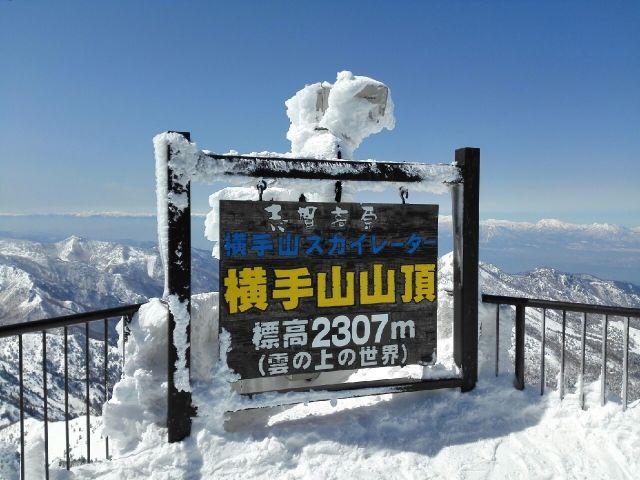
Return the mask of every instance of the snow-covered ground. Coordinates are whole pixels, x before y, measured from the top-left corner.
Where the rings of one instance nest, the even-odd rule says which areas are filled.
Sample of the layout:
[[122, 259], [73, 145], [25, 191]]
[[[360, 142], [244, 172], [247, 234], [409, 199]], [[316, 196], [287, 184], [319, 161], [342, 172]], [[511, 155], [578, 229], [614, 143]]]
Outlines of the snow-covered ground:
[[[585, 478], [636, 478], [640, 468], [640, 401], [634, 399], [624, 413], [621, 407], [618, 387], [609, 388], [607, 406], [600, 407], [598, 378], [587, 384], [586, 412], [579, 409], [578, 396], [572, 388], [562, 402], [552, 388], [541, 398], [537, 384], [529, 383], [523, 392], [512, 387], [512, 360], [507, 353], [511, 345], [512, 315], [501, 315], [500, 376], [493, 376], [494, 310], [481, 307], [480, 376], [476, 390], [466, 393], [455, 390], [378, 395], [367, 397], [302, 403], [294, 406], [270, 408], [225, 414], [236, 407], [277, 403], [282, 397], [273, 394], [241, 399], [230, 391], [227, 370], [210, 362], [218, 352], [205, 353], [205, 346], [217, 344], [216, 334], [202, 335], [201, 310], [214, 308], [213, 295], [202, 295], [194, 304], [194, 402], [198, 408], [191, 435], [184, 443], [166, 444], [166, 429], [152, 422], [163, 415], [165, 392], [162, 371], [167, 359], [156, 356], [167, 348], [148, 348], [160, 340], [154, 336], [166, 328], [160, 321], [162, 305], [152, 302], [133, 326], [128, 351], [127, 380], [113, 392], [119, 404], [108, 416], [113, 459], [105, 462], [99, 417], [92, 420], [92, 465], [77, 465], [85, 455], [84, 418], [72, 420], [72, 459], [76, 464], [70, 473], [64, 470], [64, 426], [60, 421], [50, 424], [50, 450], [51, 478], [158, 479], [235, 478], [337, 478]], [[447, 256], [440, 261], [438, 357], [441, 361], [450, 355], [449, 336], [450, 298], [447, 294], [451, 258]], [[15, 478], [20, 467], [16, 453], [18, 427], [16, 423], [0, 432], [0, 478]], [[27, 470], [36, 471], [44, 463], [40, 422], [28, 421]], [[486, 265], [482, 275], [515, 294], [534, 280], [523, 278], [523, 285]], [[146, 420], [136, 424], [141, 418], [132, 408], [141, 402], [130, 394], [137, 391], [150, 403], [145, 408]], [[527, 343], [527, 364], [536, 365], [538, 343]], [[134, 357], [157, 367], [141, 371]], [[637, 354], [637, 342], [632, 339], [632, 351]], [[636, 380], [639, 374], [634, 368], [630, 376]], [[618, 361], [612, 370], [619, 376]], [[535, 315], [528, 320], [535, 324]]]
[[[640, 469], [640, 402], [633, 403], [625, 413], [615, 400], [600, 408], [596, 385], [588, 385], [587, 412], [579, 409], [577, 395], [569, 395], [561, 402], [555, 392], [541, 398], [534, 387], [519, 392], [512, 387], [510, 374], [505, 373], [497, 378], [484, 374], [474, 391], [465, 394], [455, 390], [409, 393], [314, 403], [275, 410], [239, 414], [247, 424], [226, 432], [216, 416], [209, 417], [206, 412], [211, 398], [197, 394], [193, 397], [202, 414], [194, 420], [192, 436], [182, 443], [166, 444], [166, 429], [152, 427], [138, 448], [118, 458], [76, 467], [69, 474], [59, 466], [51, 471], [51, 478], [150, 479], [244, 478], [301, 479], [440, 478], [444, 479], [507, 478], [590, 478], [598, 479], [636, 478]], [[63, 453], [64, 430], [61, 423], [51, 425], [53, 465], [58, 465]], [[5, 450], [1, 478], [16, 478], [17, 461]], [[43, 456], [31, 449], [29, 470], [38, 469]], [[104, 455], [103, 444], [92, 446], [97, 456]], [[73, 457], [83, 456], [84, 443], [80, 442]]]

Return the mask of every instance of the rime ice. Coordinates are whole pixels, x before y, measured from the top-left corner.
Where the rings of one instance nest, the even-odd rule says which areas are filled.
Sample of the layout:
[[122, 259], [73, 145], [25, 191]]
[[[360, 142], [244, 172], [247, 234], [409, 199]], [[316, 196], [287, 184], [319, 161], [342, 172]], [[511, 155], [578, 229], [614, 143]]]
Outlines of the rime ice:
[[363, 76], [356, 76], [347, 70], [337, 73], [336, 83], [321, 82], [306, 86], [285, 102], [291, 124], [286, 136], [291, 142], [291, 151], [293, 155], [305, 158], [352, 158], [353, 153], [365, 138], [384, 129], [392, 130], [395, 126], [394, 107], [388, 87], [379, 81]]
[[[305, 86], [285, 102], [290, 123], [287, 137], [291, 142], [291, 152], [285, 156], [320, 159], [350, 159], [355, 151], [365, 138], [384, 129], [392, 130], [395, 126], [394, 107], [389, 88], [381, 82], [367, 77], [354, 75], [348, 71], [338, 72], [335, 84], [320, 82]], [[284, 200], [297, 200], [302, 192], [308, 201], [332, 201], [335, 194], [333, 182], [314, 182], [314, 192], [309, 192], [309, 184], [297, 181], [279, 181], [277, 186], [271, 185], [264, 196]], [[218, 242], [218, 202], [222, 199], [256, 199], [256, 190], [253, 186], [227, 188], [210, 196], [209, 202], [212, 209], [207, 216], [205, 232], [207, 239]], [[351, 186], [344, 181], [343, 201], [349, 201], [352, 197]], [[313, 211], [301, 212], [311, 228], [313, 221]], [[219, 248], [217, 242], [213, 249], [213, 256], [219, 257]]]

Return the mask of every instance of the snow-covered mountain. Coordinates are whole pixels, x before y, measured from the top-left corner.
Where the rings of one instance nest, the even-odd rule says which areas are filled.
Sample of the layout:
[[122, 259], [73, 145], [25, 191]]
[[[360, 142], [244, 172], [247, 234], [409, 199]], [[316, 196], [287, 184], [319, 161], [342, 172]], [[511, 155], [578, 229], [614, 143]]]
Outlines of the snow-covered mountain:
[[[620, 280], [640, 284], [640, 227], [627, 227], [609, 224], [577, 224], [564, 222], [556, 219], [544, 219], [537, 222], [520, 222], [488, 219], [480, 221], [480, 248], [482, 260], [496, 265], [508, 272], [522, 272], [544, 266], [552, 267], [563, 271], [589, 273], [602, 278]], [[156, 215], [132, 217], [122, 214], [31, 215], [11, 216], [0, 214], [0, 238], [27, 238], [33, 240], [50, 242], [63, 240], [73, 234], [93, 238], [98, 234], [101, 240], [132, 244], [131, 240], [120, 240], [127, 238], [140, 242], [155, 243], [156, 231]], [[451, 216], [440, 216], [439, 240], [442, 253], [452, 250], [451, 231]], [[211, 250], [211, 242], [200, 235], [194, 235], [191, 242], [194, 247]], [[192, 233], [202, 231], [203, 218], [192, 213]], [[366, 199], [372, 201], [377, 198], [372, 196]], [[395, 196], [387, 199], [395, 202]]]
[[552, 268], [538, 268], [528, 272], [519, 274], [508, 274], [492, 264], [483, 264], [480, 269], [481, 281], [483, 288], [483, 293], [501, 295], [516, 296], [602, 305], [612, 305], [624, 307], [640, 307], [640, 287], [632, 283], [609, 280], [603, 280], [590, 274], [575, 274], [562, 272]]
[[[160, 296], [162, 291], [162, 271], [156, 250], [108, 242], [99, 242], [72, 237], [62, 242], [47, 244], [17, 240], [0, 240], [0, 269], [1, 275], [0, 307], [4, 320], [32, 319], [90, 309], [104, 308], [125, 303], [143, 302], [149, 297]], [[602, 280], [590, 275], [569, 274], [546, 268], [520, 274], [507, 274], [491, 264], [481, 264], [480, 272], [482, 289], [486, 293], [542, 298], [609, 305], [640, 307], [640, 287], [629, 283]], [[0, 370], [3, 374], [3, 385], [0, 400], [4, 406], [0, 411], [0, 425], [17, 419], [17, 352], [15, 340], [3, 339], [0, 343]], [[41, 416], [42, 394], [41, 335], [26, 335], [25, 340], [26, 391], [28, 410], [37, 417]], [[60, 331], [52, 331], [48, 336], [48, 362], [51, 416], [58, 419], [62, 414], [62, 357], [63, 345]], [[70, 344], [71, 408], [74, 414], [84, 413], [84, 337], [72, 328]], [[217, 265], [205, 251], [194, 251], [194, 292], [217, 289]], [[91, 355], [92, 409], [98, 414], [104, 396], [101, 373], [103, 359], [101, 339], [91, 339]], [[537, 380], [537, 371], [541, 315], [530, 309], [527, 327], [531, 358], [527, 363], [529, 380]], [[452, 283], [451, 253], [440, 258], [439, 281], [442, 293]], [[590, 340], [588, 354], [594, 366], [598, 364], [599, 320], [594, 319], [589, 326]], [[120, 374], [120, 354], [112, 338], [109, 356], [109, 381], [112, 386]], [[621, 330], [616, 327], [620, 322], [612, 318], [611, 358], [620, 358]], [[570, 342], [579, 336], [579, 319], [569, 316]], [[548, 328], [559, 331], [559, 313], [548, 312]], [[550, 334], [548, 340], [549, 351], [559, 352], [558, 340]], [[575, 371], [577, 358], [574, 352], [569, 355], [569, 372]], [[505, 310], [505, 319], [513, 315]], [[619, 370], [619, 365], [612, 365], [613, 370]]]
[[[49, 243], [12, 239], [0, 239], [0, 325], [33, 320], [135, 303], [143, 303], [149, 298], [162, 296], [163, 272], [157, 248], [134, 246], [119, 243], [88, 240], [73, 236], [57, 243]], [[18, 417], [18, 364], [17, 339], [0, 339], [0, 428]], [[42, 338], [40, 334], [24, 335], [25, 405], [27, 414], [42, 418]], [[61, 419], [64, 411], [63, 368], [63, 338], [61, 328], [47, 332], [47, 361], [49, 392], [49, 414], [51, 419]], [[84, 413], [85, 343], [81, 327], [70, 328], [69, 353], [69, 370], [70, 410], [73, 416]], [[102, 324], [91, 323], [90, 356], [91, 407], [93, 412], [99, 414], [104, 398]], [[207, 251], [194, 249], [192, 253], [192, 276], [194, 293], [217, 289], [218, 275], [217, 261]], [[110, 323], [109, 384], [113, 385], [120, 374], [120, 353], [115, 344], [115, 320]]]
[[[0, 325], [70, 314], [128, 304], [144, 302], [149, 298], [162, 296], [163, 286], [163, 271], [157, 247], [144, 247], [127, 245], [119, 243], [90, 240], [72, 236], [58, 243], [44, 243], [26, 240], [0, 239]], [[193, 293], [217, 290], [218, 274], [217, 262], [207, 251], [194, 249], [192, 253], [192, 281]]]
[[[600, 279], [592, 275], [564, 273], [550, 268], [540, 268], [521, 274], [507, 274], [491, 264], [482, 264], [480, 270], [480, 283], [483, 293], [593, 304], [640, 308], [640, 287], [634, 284]], [[576, 388], [580, 379], [582, 323], [584, 319], [583, 314], [568, 312], [566, 317], [565, 370], [565, 386], [569, 392]], [[622, 384], [623, 333], [624, 319], [620, 317], [608, 317], [607, 355], [607, 390], [615, 395], [620, 395]], [[536, 383], [540, 382], [540, 359], [543, 313], [541, 309], [527, 308], [526, 315], [525, 377], [528, 382]], [[557, 387], [562, 345], [561, 339], [562, 323], [562, 311], [546, 310], [546, 325], [545, 384], [553, 388]], [[585, 351], [586, 365], [584, 382], [596, 381], [601, 373], [602, 333], [604, 315], [587, 315], [586, 326], [587, 335]], [[640, 398], [640, 330], [640, 318], [630, 318], [629, 401]], [[510, 347], [514, 312], [513, 307], [502, 306], [500, 327]], [[492, 334], [495, 329], [495, 325], [485, 325]], [[495, 306], [486, 306], [487, 310], [495, 311]]]
[[[608, 224], [572, 224], [553, 219], [544, 219], [535, 223], [498, 220], [485, 220], [480, 223], [480, 244], [481, 258], [485, 261], [495, 264], [508, 271], [523, 271], [544, 266], [566, 271], [588, 273], [600, 277], [640, 283], [640, 227], [631, 228]], [[441, 224], [451, 221], [445, 217]]]

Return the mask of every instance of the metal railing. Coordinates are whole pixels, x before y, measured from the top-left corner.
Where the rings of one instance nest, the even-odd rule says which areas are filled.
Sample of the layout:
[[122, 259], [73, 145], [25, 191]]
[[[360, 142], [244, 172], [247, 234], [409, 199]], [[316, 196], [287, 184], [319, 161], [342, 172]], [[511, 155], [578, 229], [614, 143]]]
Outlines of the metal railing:
[[630, 318], [640, 318], [640, 308], [633, 308], [595, 305], [589, 304], [505, 296], [483, 294], [481, 300], [485, 303], [496, 304], [496, 337], [495, 374], [498, 375], [499, 350], [499, 331], [500, 305], [510, 305], [515, 307], [515, 372], [514, 385], [517, 389], [524, 390], [525, 358], [525, 307], [542, 309], [540, 379], [540, 394], [544, 394], [545, 380], [545, 359], [547, 310], [562, 311], [559, 395], [562, 400], [564, 396], [566, 352], [566, 338], [567, 312], [573, 312], [582, 313], [581, 334], [580, 369], [582, 381], [578, 384], [580, 408], [585, 409], [584, 381], [586, 362], [587, 314], [602, 315], [601, 342], [602, 340], [601, 356], [600, 397], [602, 406], [606, 403], [607, 353], [607, 340], [609, 316], [624, 317], [623, 333], [622, 386], [622, 408], [626, 411], [628, 400], [629, 340], [629, 328]]
[[[91, 462], [90, 407], [90, 322], [103, 321], [103, 372], [104, 401], [109, 400], [109, 386], [108, 381], [109, 363], [108, 359], [109, 341], [109, 319], [124, 318], [123, 328], [125, 328], [142, 304], [134, 304], [119, 307], [22, 323], [0, 326], [0, 339], [4, 338], [17, 337], [18, 345], [19, 393], [20, 427], [20, 478], [25, 479], [25, 401], [23, 351], [23, 335], [30, 333], [42, 333], [42, 371], [44, 442], [44, 457], [45, 477], [49, 479], [49, 459], [48, 450], [49, 442], [48, 419], [47, 354], [47, 331], [56, 328], [63, 328], [64, 342], [64, 408], [65, 430], [65, 461], [67, 471], [71, 466], [69, 432], [69, 392], [68, 343], [69, 327], [84, 325], [85, 394], [86, 416], [86, 462]], [[124, 367], [126, 332], [122, 344], [122, 365]], [[109, 459], [109, 442], [106, 436], [105, 441], [105, 458]]]

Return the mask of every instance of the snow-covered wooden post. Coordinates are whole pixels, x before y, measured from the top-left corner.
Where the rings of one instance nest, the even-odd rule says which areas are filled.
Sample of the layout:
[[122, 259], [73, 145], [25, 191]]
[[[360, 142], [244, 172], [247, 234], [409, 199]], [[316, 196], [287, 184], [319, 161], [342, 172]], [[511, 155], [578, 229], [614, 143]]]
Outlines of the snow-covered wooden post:
[[[190, 322], [191, 272], [190, 191], [190, 180], [183, 171], [175, 171], [172, 158], [177, 152], [172, 152], [172, 143], [167, 144], [167, 231], [166, 286], [165, 297], [169, 302], [168, 323], [168, 393], [167, 416], [168, 438], [169, 442], [179, 442], [191, 434], [191, 418], [193, 410], [188, 378], [177, 381], [176, 376], [180, 362], [182, 361], [182, 375], [190, 375]], [[186, 317], [179, 320], [186, 323], [179, 332], [175, 316]], [[189, 142], [190, 132], [175, 132], [180, 134]], [[177, 344], [184, 344], [181, 356], [178, 351]]]
[[462, 148], [455, 151], [455, 159], [462, 175], [462, 183], [453, 187], [454, 269], [454, 359], [462, 368], [463, 380], [462, 391], [474, 389], [477, 379], [478, 349], [478, 274], [479, 250], [478, 246], [479, 236], [479, 192], [480, 148]]

